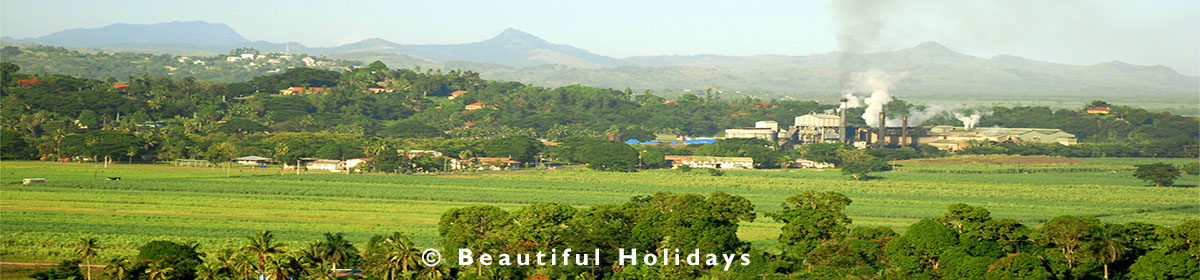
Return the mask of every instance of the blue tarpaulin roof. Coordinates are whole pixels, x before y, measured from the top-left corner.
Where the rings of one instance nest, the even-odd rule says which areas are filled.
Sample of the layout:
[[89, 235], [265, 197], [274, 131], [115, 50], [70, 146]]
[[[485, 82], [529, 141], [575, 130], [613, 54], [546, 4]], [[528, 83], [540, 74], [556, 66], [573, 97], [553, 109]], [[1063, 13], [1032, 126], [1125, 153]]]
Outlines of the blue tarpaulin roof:
[[654, 145], [662, 144], [660, 142], [656, 141], [645, 141], [647, 142], [643, 142], [643, 144]]
[[634, 138], [633, 138], [623, 142], [626, 144], [636, 144], [641, 143], [638, 139]]
[[706, 145], [709, 144], [713, 144], [717, 141], [714, 139], [698, 139], [694, 140], [688, 140], [683, 143], [688, 145], [693, 144], [702, 144]]

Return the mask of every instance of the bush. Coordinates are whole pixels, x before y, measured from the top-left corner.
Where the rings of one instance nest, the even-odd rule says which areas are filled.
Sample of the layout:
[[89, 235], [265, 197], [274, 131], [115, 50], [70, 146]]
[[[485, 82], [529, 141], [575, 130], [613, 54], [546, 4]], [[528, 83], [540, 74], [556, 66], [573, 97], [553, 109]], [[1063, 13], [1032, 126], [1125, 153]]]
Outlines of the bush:
[[77, 259], [71, 259], [69, 260], [64, 260], [58, 265], [49, 269], [32, 274], [29, 277], [40, 280], [63, 279], [84, 279], [84, 276], [79, 266], [81, 261]]
[[1183, 164], [1179, 165], [1178, 169], [1189, 175], [1200, 175], [1200, 163], [1192, 162], [1194, 163]]
[[726, 173], [725, 172], [714, 168], [711, 168], [707, 169], [708, 174], [712, 176], [722, 176]]

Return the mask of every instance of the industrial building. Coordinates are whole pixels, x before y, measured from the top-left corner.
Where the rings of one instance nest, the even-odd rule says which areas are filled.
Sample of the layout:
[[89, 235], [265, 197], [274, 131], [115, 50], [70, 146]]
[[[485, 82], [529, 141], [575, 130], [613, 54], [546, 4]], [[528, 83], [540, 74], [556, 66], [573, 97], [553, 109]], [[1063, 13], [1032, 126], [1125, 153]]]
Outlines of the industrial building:
[[[817, 143], [848, 143], [860, 148], [900, 147], [927, 144], [943, 150], [956, 151], [965, 148], [971, 141], [1008, 142], [1057, 143], [1063, 145], [1073, 145], [1078, 143], [1075, 135], [1057, 129], [1039, 128], [984, 128], [948, 126], [911, 127], [907, 116], [902, 117], [899, 126], [875, 128], [869, 127], [850, 128], [846, 126], [844, 109], [840, 115], [823, 114], [810, 114], [795, 117], [795, 125], [781, 129], [776, 121], [758, 121], [753, 128], [734, 128], [725, 130], [725, 138], [757, 138], [771, 141], [785, 149], [804, 144]], [[879, 124], [887, 124], [887, 117], [882, 111], [879, 115]]]
[[[776, 143], [786, 149], [793, 145], [815, 143], [832, 143], [843, 142], [847, 131], [844, 110], [839, 110], [840, 115], [824, 114], [811, 114], [795, 117], [793, 126], [782, 128], [774, 121], [762, 121], [756, 122], [754, 127], [748, 128], [733, 128], [725, 130], [725, 138], [757, 138], [766, 140]], [[842, 98], [841, 108], [845, 108], [847, 100]]]

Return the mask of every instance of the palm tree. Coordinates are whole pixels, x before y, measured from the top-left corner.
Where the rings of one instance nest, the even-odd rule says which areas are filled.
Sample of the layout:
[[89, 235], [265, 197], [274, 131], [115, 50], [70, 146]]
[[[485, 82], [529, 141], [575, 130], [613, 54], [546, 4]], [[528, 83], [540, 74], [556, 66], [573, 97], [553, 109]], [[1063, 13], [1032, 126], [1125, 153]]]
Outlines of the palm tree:
[[293, 256], [282, 255], [275, 255], [268, 259], [265, 269], [268, 279], [280, 280], [284, 280], [296, 278], [298, 270], [297, 268], [298, 264]]
[[264, 272], [264, 267], [268, 256], [284, 252], [286, 245], [282, 243], [277, 243], [274, 239], [273, 233], [270, 231], [258, 231], [255, 235], [248, 237], [250, 243], [243, 247], [243, 250], [255, 255], [259, 261], [258, 272], [262, 275]]
[[87, 279], [90, 280], [90, 275], [91, 267], [90, 263], [91, 259], [95, 257], [100, 249], [104, 249], [99, 244], [99, 242], [97, 238], [93, 236], [84, 236], [86, 237], [81, 237], [80, 242], [74, 251], [74, 253], [87, 262], [86, 268], [87, 272]]
[[124, 279], [126, 275], [129, 271], [131, 267], [131, 265], [125, 257], [121, 256], [118, 256], [110, 259], [109, 264], [104, 267], [105, 274], [110, 276], [114, 279]]
[[347, 259], [352, 255], [357, 253], [357, 249], [348, 241], [344, 237], [343, 233], [332, 234], [328, 232], [324, 234], [325, 240], [320, 243], [320, 255], [324, 261], [332, 264], [334, 270], [336, 270], [339, 264]]
[[376, 242], [373, 242], [374, 246], [378, 246], [385, 269], [385, 277], [390, 280], [395, 280], [396, 270], [399, 269], [403, 275], [408, 275], [410, 269], [416, 268], [416, 259], [420, 256], [411, 239], [400, 232], [394, 232], [392, 235], [381, 239]]
[[201, 264], [197, 266], [196, 270], [197, 280], [213, 280], [222, 279], [222, 268], [220, 263], [215, 261], [209, 261]]
[[150, 280], [167, 280], [171, 278], [171, 274], [175, 269], [171, 267], [160, 268], [154, 263], [150, 263], [148, 268], [144, 272], [149, 275]]
[[1105, 226], [1093, 233], [1091, 242], [1089, 247], [1096, 256], [1098, 261], [1103, 265], [1105, 279], [1109, 279], [1109, 264], [1119, 260], [1127, 249], [1127, 247], [1123, 241], [1125, 240], [1121, 233], [1111, 226]]
[[445, 278], [448, 274], [448, 268], [445, 266], [432, 266], [420, 271], [416, 278], [416, 279], [435, 280], [441, 279]]
[[243, 279], [247, 279], [250, 274], [254, 272], [255, 268], [254, 263], [255, 257], [250, 254], [252, 253], [238, 252], [231, 257], [230, 261], [230, 265], [232, 272], [238, 275], [241, 275]]

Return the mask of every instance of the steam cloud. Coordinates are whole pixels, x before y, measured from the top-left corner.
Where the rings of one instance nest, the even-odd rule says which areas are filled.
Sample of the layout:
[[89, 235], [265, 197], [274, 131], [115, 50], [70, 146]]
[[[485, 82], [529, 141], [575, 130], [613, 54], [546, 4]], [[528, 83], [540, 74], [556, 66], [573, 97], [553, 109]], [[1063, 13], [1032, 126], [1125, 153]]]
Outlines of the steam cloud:
[[889, 92], [897, 82], [903, 79], [908, 73], [893, 74], [877, 69], [874, 69], [863, 72], [856, 72], [851, 75], [851, 82], [846, 85], [848, 87], [842, 94], [854, 98], [847, 98], [854, 101], [849, 103], [857, 103], [858, 99], [852, 95], [857, 92], [869, 93], [871, 95], [863, 100], [867, 107], [862, 117], [868, 126], [877, 127], [881, 125], [877, 117], [879, 113], [883, 111], [885, 105], [893, 100]]
[[973, 129], [979, 121], [982, 116], [979, 112], [975, 112], [969, 115], [963, 113], [955, 112], [953, 114], [956, 119], [960, 120], [963, 124], [964, 128], [969, 129]]
[[[844, 1], [833, 1], [832, 6], [836, 21], [839, 27], [837, 38], [841, 52], [839, 68], [843, 71], [839, 79], [844, 88], [841, 96], [847, 100], [847, 107], [861, 107], [864, 102], [867, 108], [862, 117], [869, 127], [879, 127], [886, 124], [880, 124], [877, 115], [883, 111], [883, 106], [892, 100], [889, 91], [908, 73], [892, 74], [879, 69], [869, 68], [870, 65], [863, 53], [877, 50], [882, 41], [882, 34], [891, 1], [846, 0]], [[860, 102], [855, 93], [868, 93], [871, 95]]]

